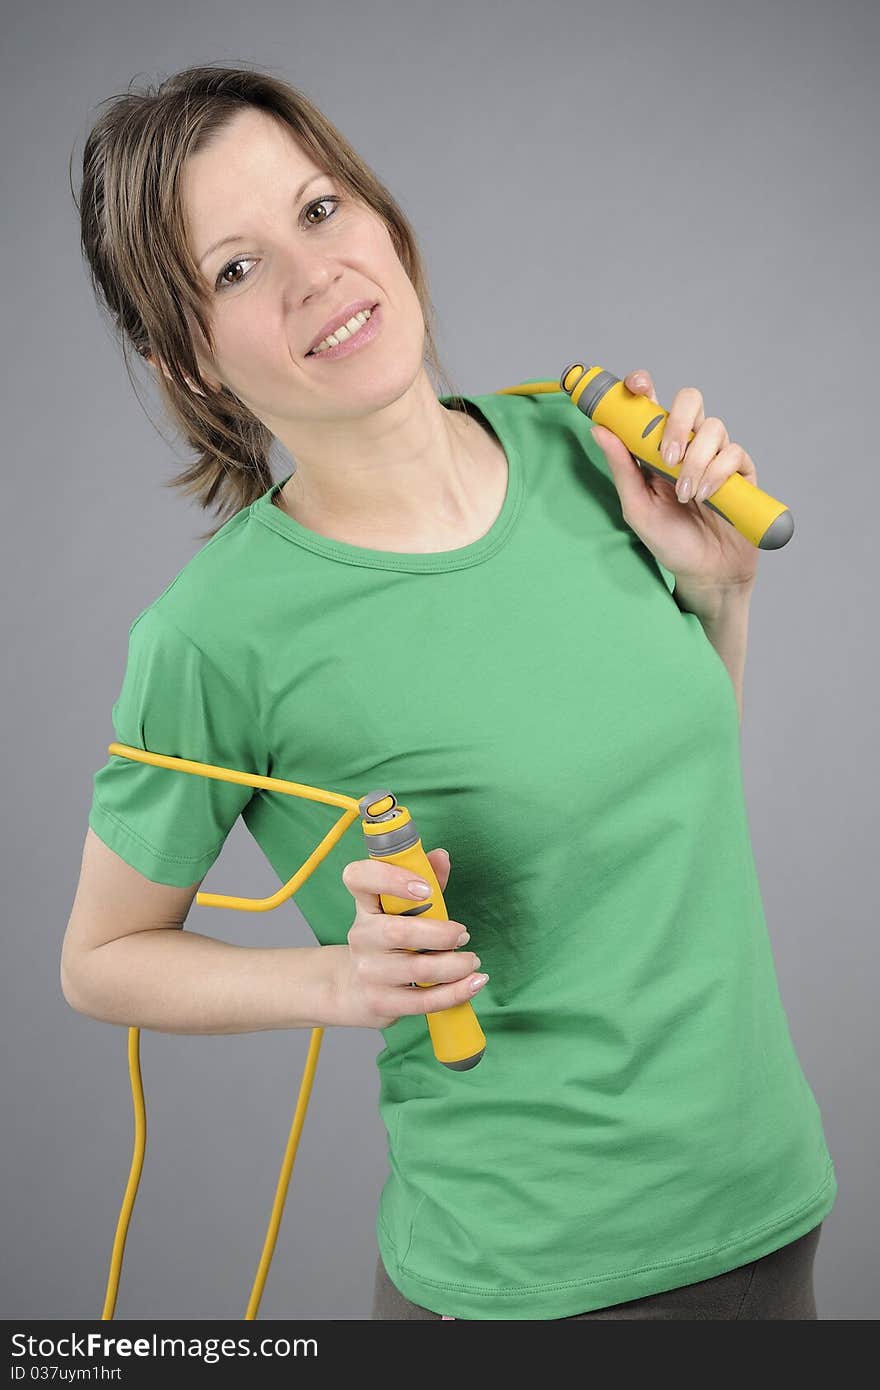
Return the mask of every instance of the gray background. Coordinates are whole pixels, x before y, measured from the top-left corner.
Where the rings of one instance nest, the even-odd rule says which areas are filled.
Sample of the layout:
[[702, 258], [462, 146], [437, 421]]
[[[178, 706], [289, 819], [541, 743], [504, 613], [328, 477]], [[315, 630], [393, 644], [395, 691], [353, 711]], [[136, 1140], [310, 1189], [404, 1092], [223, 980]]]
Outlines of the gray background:
[[[1, 90], [3, 248], [5, 784], [2, 1088], [3, 1318], [99, 1318], [133, 1136], [124, 1030], [75, 1014], [61, 996], [58, 958], [79, 871], [93, 773], [105, 760], [131, 621], [190, 559], [211, 519], [162, 483], [188, 461], [145, 374], [139, 404], [87, 281], [67, 172], [72, 147], [78, 189], [83, 142], [100, 100], [198, 61], [265, 64], [304, 90], [351, 139], [403, 204], [423, 243], [440, 320], [440, 350], [459, 388], [480, 393], [559, 371], [572, 360], [598, 361], [619, 375], [647, 366], [667, 407], [680, 387], [693, 384], [755, 460], [761, 486], [792, 506], [797, 530], [786, 550], [762, 554], [752, 607], [742, 743], [750, 825], [784, 1006], [804, 1070], [820, 1106], [841, 1189], [816, 1255], [817, 1300], [822, 1318], [877, 1318], [876, 844], [875, 402], [877, 398], [877, 9], [869, 3], [583, 3], [216, 3], [79, 3], [13, 6], [5, 16]], [[116, 1318], [242, 1318], [259, 1257], [309, 1041], [307, 1029], [220, 1037], [141, 1034], [148, 1127], [146, 1163], [123, 1264]], [[260, 1318], [369, 1319], [375, 1257], [374, 1213], [387, 1168], [374, 1059], [383, 1042], [375, 1030], [327, 1030]], [[263, 916], [192, 907], [191, 927], [241, 944], [315, 944], [293, 904]], [[240, 820], [204, 884], [207, 890], [263, 896], [278, 882]]]

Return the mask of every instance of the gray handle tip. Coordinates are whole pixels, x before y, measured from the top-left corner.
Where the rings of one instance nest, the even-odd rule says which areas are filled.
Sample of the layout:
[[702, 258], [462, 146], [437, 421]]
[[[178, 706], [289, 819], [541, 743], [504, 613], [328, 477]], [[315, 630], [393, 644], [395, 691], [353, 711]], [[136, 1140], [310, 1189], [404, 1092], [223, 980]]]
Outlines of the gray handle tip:
[[476, 1054], [468, 1058], [457, 1061], [444, 1062], [443, 1064], [449, 1068], [458, 1071], [465, 1071], [471, 1069], [478, 1064], [485, 1052], [485, 1047]]
[[784, 546], [790, 539], [794, 531], [794, 520], [790, 508], [780, 513], [761, 538], [759, 544], [759, 549], [770, 550], [775, 550]]

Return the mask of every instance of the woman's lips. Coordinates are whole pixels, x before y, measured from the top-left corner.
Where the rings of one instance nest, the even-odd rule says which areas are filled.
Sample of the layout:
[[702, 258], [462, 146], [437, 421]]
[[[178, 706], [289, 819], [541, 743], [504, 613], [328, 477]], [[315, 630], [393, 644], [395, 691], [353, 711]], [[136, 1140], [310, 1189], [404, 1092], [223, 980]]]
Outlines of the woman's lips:
[[368, 344], [378, 334], [382, 320], [382, 307], [378, 304], [372, 308], [370, 317], [354, 335], [341, 342], [336, 347], [331, 347], [319, 353], [312, 350], [305, 356], [312, 356], [317, 360], [334, 359], [352, 354]]

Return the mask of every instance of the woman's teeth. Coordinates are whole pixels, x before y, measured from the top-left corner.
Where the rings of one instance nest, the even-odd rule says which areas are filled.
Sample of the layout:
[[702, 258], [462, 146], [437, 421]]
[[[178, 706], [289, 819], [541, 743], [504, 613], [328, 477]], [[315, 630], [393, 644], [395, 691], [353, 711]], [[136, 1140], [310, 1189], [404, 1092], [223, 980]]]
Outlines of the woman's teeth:
[[353, 336], [371, 316], [372, 310], [367, 309], [359, 312], [343, 325], [319, 343], [311, 352], [315, 355]]

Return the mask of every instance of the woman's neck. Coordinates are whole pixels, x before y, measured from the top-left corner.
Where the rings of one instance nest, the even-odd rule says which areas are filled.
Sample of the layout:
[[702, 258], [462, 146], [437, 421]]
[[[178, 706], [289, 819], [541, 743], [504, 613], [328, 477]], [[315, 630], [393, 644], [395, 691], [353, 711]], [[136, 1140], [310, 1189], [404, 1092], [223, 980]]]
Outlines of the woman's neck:
[[507, 487], [507, 458], [496, 433], [468, 413], [440, 406], [449, 416], [449, 450], [451, 486], [446, 494], [437, 489], [427, 489], [434, 498], [433, 506], [425, 504], [410, 521], [400, 521], [400, 509], [380, 486], [372, 490], [369, 502], [362, 506], [350, 505], [343, 510], [338, 504], [321, 505], [295, 472], [273, 499], [278, 506], [302, 526], [325, 537], [356, 546], [408, 553], [428, 553], [459, 548], [481, 538], [491, 528], [503, 505]]

